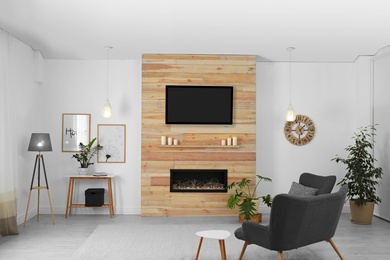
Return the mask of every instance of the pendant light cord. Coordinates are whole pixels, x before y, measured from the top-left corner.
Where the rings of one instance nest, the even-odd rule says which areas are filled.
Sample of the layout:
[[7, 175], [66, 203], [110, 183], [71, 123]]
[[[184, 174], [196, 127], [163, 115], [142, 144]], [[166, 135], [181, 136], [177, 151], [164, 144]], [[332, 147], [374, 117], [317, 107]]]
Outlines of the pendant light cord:
[[108, 91], [109, 75], [109, 51], [111, 47], [106, 46], [108, 47], [106, 47], [107, 51], [107, 80], [106, 91], [106, 95], [108, 101]]
[[292, 83], [291, 76], [291, 53], [292, 49], [290, 47], [289, 50], [289, 58], [290, 60], [289, 65], [290, 81], [290, 105], [291, 103], [292, 88], [292, 84], [291, 81]]
[[291, 77], [292, 73], [290, 72], [292, 72], [291, 57], [291, 52], [296, 49], [294, 47], [290, 47], [286, 49], [289, 51], [289, 65], [290, 81], [290, 104], [291, 104], [292, 88], [292, 82]]

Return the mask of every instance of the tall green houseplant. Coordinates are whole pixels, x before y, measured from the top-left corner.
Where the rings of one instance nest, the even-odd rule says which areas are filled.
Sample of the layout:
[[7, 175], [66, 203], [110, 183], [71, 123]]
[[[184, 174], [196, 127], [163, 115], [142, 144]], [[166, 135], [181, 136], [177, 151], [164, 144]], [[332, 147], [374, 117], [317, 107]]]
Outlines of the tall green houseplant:
[[[374, 138], [376, 130], [375, 126], [371, 125], [370, 126], [362, 127], [353, 136], [354, 144], [346, 147], [345, 150], [348, 154], [346, 158], [343, 158], [337, 155], [332, 160], [338, 163], [340, 162], [346, 165], [346, 173], [342, 180], [336, 184], [341, 185], [339, 186], [347, 185], [348, 189], [347, 196], [350, 200], [350, 206], [352, 217], [352, 222], [362, 224], [370, 224], [373, 213], [374, 205], [381, 202], [381, 198], [376, 193], [376, 188], [379, 184], [379, 180], [382, 178], [383, 172], [382, 168], [374, 165], [376, 160], [373, 156], [373, 152]], [[360, 213], [367, 207], [367, 213]], [[356, 206], [361, 209], [355, 211]]]
[[381, 202], [381, 200], [376, 194], [376, 187], [379, 183], [378, 180], [382, 178], [383, 172], [381, 167], [375, 167], [373, 163], [377, 160], [373, 156], [372, 152], [374, 141], [375, 132], [376, 130], [374, 126], [359, 127], [359, 131], [351, 138], [354, 140], [354, 144], [346, 147], [345, 150], [348, 154], [346, 158], [343, 158], [337, 155], [333, 160], [337, 163], [341, 162], [346, 165], [346, 170], [347, 172], [342, 180], [337, 185], [348, 185], [348, 190], [347, 197], [354, 200], [358, 206], [365, 205], [368, 200], [377, 204]]

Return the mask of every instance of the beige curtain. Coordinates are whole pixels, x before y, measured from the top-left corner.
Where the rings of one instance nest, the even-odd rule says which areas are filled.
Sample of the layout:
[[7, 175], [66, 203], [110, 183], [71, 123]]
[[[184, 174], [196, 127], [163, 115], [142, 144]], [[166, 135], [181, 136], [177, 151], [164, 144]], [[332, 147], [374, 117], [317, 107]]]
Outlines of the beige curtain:
[[13, 37], [6, 32], [0, 29], [0, 236], [13, 235], [18, 234], [17, 217], [17, 169], [16, 158], [17, 158], [14, 123], [13, 122], [12, 104], [14, 100], [12, 80], [14, 70], [12, 62], [13, 60], [13, 51], [12, 47], [13, 41]]

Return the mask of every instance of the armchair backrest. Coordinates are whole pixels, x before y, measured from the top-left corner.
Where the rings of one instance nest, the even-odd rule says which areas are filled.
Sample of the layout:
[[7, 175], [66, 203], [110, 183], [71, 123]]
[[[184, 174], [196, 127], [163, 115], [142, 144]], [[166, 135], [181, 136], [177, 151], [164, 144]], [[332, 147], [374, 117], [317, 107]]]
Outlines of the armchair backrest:
[[331, 193], [336, 181], [336, 176], [332, 175], [326, 176], [321, 176], [305, 172], [301, 174], [299, 179], [299, 183], [305, 186], [306, 186], [318, 189], [317, 195]]
[[331, 239], [333, 237], [337, 227], [342, 209], [344, 204], [347, 191], [347, 187], [343, 185], [338, 192], [306, 197], [298, 197], [285, 194], [280, 194], [275, 196], [271, 210], [269, 226], [269, 234], [271, 250], [283, 251], [297, 248], [322, 241]]

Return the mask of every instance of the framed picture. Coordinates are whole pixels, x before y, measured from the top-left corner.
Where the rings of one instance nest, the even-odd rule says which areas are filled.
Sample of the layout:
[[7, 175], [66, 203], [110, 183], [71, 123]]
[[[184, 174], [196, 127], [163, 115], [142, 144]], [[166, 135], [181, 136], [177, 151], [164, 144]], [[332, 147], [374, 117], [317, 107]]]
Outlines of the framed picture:
[[79, 149], [79, 143], [88, 144], [90, 140], [90, 132], [91, 118], [91, 114], [82, 114], [62, 113], [62, 152], [77, 152]]
[[98, 131], [97, 129], [98, 137], [98, 143], [104, 147], [98, 151], [97, 157], [98, 163], [125, 163], [126, 159], [126, 124], [98, 124]]

